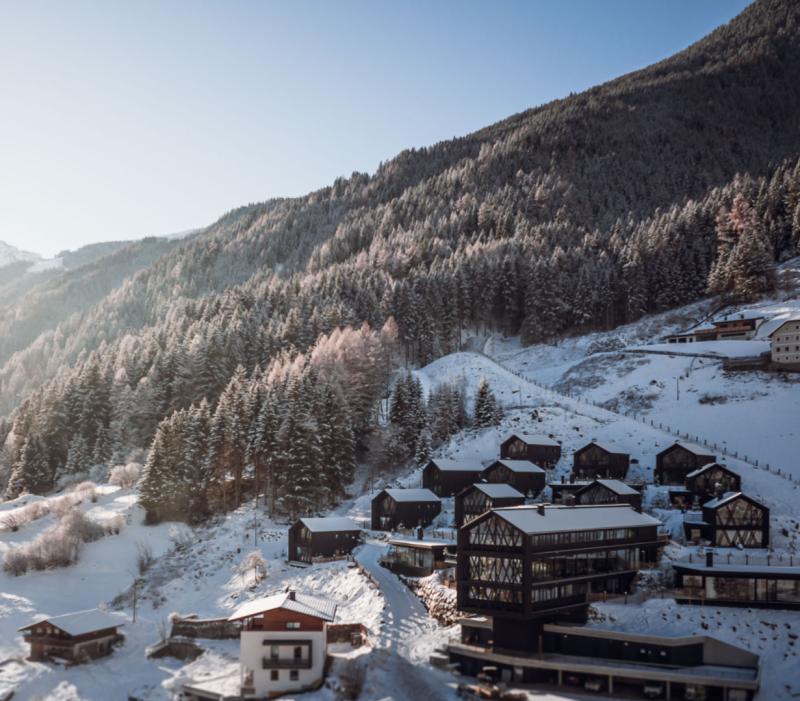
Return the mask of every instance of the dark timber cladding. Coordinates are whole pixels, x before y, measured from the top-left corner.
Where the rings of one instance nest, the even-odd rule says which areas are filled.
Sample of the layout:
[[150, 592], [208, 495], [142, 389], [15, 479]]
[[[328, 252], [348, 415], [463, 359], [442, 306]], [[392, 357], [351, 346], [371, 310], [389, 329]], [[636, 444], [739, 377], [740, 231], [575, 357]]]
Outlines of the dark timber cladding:
[[522, 433], [515, 433], [501, 443], [500, 456], [506, 459], [529, 460], [545, 468], [551, 468], [557, 463], [561, 456], [561, 445], [550, 436]]
[[656, 459], [655, 478], [657, 483], [662, 484], [683, 485], [688, 474], [708, 464], [716, 461], [716, 456], [707, 449], [693, 444], [677, 440], [674, 444], [657, 454]]
[[726, 547], [765, 548], [769, 546], [769, 509], [754, 499], [740, 492], [730, 492], [706, 502], [702, 507], [701, 512], [688, 512], [685, 517], [684, 526], [686, 538], [693, 541], [705, 540], [716, 547]]
[[576, 502], [581, 505], [604, 504], [628, 504], [636, 510], [641, 511], [642, 494], [629, 485], [617, 480], [596, 480], [575, 492]]
[[422, 484], [423, 488], [429, 489], [439, 497], [451, 497], [469, 485], [479, 481], [483, 468], [478, 461], [436, 459], [429, 462], [424, 468]]
[[361, 530], [351, 519], [342, 517], [329, 517], [325, 518], [301, 518], [288, 529], [288, 557], [290, 561], [306, 562], [310, 563], [316, 558], [329, 558], [349, 554], [359, 543]]
[[457, 573], [458, 608], [463, 611], [491, 615], [493, 619], [493, 638], [495, 646], [534, 649], [541, 629], [530, 623], [569, 617], [579, 621], [585, 619], [589, 601], [594, 594], [627, 592], [640, 565], [655, 562], [659, 553], [658, 521], [625, 505], [580, 506], [535, 505], [496, 509], [480, 516], [460, 529], [458, 540]]
[[673, 564], [675, 576], [675, 597], [678, 602], [694, 604], [714, 603], [720, 605], [761, 608], [800, 609], [800, 566], [778, 563], [771, 565], [726, 564], [725, 558], [720, 558], [720, 563], [715, 565], [713, 553], [708, 552], [705, 564], [678, 562]]
[[434, 518], [441, 512], [441, 501], [434, 493], [427, 489], [404, 489], [386, 488], [374, 497], [371, 503], [371, 524], [373, 530], [394, 530], [401, 527], [411, 528], [430, 525]]
[[527, 496], [535, 497], [544, 489], [546, 482], [546, 471], [528, 460], [500, 459], [488, 466], [482, 473], [485, 480], [490, 483], [501, 483], [508, 484]]
[[458, 527], [493, 508], [523, 505], [525, 498], [523, 494], [509, 484], [499, 484], [480, 483], [468, 486], [455, 496], [455, 522]]
[[687, 490], [702, 504], [710, 500], [715, 496], [729, 492], [736, 492], [741, 491], [741, 479], [739, 475], [721, 464], [714, 462], [692, 472], [687, 475], [685, 485]]
[[573, 458], [573, 476], [577, 479], [592, 479], [599, 478], [624, 480], [628, 472], [630, 461], [630, 454], [609, 443], [599, 443], [593, 441], [575, 452]]
[[117, 629], [124, 624], [118, 616], [95, 609], [61, 615], [41, 620], [19, 629], [24, 635], [24, 641], [30, 644], [30, 660], [44, 660], [52, 657], [75, 662], [80, 662], [110, 654], [114, 646], [123, 639]]

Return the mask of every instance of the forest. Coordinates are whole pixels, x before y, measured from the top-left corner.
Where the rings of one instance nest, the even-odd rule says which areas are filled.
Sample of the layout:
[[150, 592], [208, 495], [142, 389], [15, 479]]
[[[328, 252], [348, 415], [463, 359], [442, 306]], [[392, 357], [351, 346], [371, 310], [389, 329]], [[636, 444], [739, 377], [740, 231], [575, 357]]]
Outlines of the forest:
[[[151, 518], [198, 518], [210, 509], [235, 507], [246, 493], [265, 493], [271, 509], [290, 514], [318, 510], [338, 499], [358, 463], [420, 459], [453, 427], [491, 422], [497, 409], [482, 399], [480, 416], [467, 417], [458, 388], [441, 388], [425, 401], [403, 377], [401, 395], [436, 419], [419, 422], [420, 413], [385, 404], [394, 371], [425, 363], [458, 349], [468, 335], [488, 331], [521, 335], [524, 343], [549, 342], [570, 334], [609, 328], [710, 295], [750, 300], [775, 287], [774, 263], [800, 254], [800, 80], [800, 8], [789, 0], [759, 0], [728, 24], [674, 57], [595, 88], [522, 113], [466, 137], [403, 152], [370, 175], [356, 173], [306, 197], [274, 200], [235, 209], [191, 239], [166, 246], [111, 290], [91, 293], [99, 272], [69, 271], [78, 308], [48, 321], [48, 305], [21, 298], [3, 308], [0, 380], [0, 485], [8, 498], [26, 491], [43, 493], [67, 479], [109, 468], [137, 452], [148, 451], [140, 491]], [[372, 435], [385, 447], [376, 452]], [[35, 289], [31, 299], [48, 299]]]

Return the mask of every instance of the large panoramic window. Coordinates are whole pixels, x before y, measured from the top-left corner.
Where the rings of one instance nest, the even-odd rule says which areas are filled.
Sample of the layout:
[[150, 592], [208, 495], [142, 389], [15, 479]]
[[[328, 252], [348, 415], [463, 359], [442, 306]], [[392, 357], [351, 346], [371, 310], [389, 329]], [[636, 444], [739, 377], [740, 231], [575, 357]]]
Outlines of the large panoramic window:
[[506, 547], [521, 548], [523, 539], [522, 533], [503, 520], [495, 516], [491, 517], [481, 522], [470, 528], [468, 537], [470, 545], [485, 545], [499, 547]]
[[522, 582], [522, 562], [520, 558], [469, 556], [469, 579], [509, 584], [518, 584]]

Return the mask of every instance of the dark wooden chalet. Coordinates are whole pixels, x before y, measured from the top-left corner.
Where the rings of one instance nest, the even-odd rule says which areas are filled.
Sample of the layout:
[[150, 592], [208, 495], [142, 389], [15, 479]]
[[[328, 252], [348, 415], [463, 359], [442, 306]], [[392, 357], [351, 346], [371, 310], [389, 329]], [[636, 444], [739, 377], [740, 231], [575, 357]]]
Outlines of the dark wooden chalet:
[[706, 552], [706, 563], [674, 562], [673, 567], [675, 578], [675, 599], [681, 603], [700, 604], [709, 603], [721, 605], [761, 608], [800, 609], [800, 566], [777, 562], [771, 565], [737, 564], [725, 564], [725, 559], [721, 558], [721, 563], [715, 565], [713, 552]]
[[449, 541], [429, 539], [411, 538], [406, 539], [395, 538], [389, 540], [386, 554], [381, 558], [381, 564], [397, 574], [419, 577], [431, 575], [434, 571], [447, 568], [452, 566], [452, 560], [448, 562], [451, 556], [446, 555], [446, 552], [454, 552], [456, 544]]
[[495, 509], [474, 519], [459, 530], [457, 565], [457, 598], [459, 610], [493, 617], [493, 642], [500, 647], [536, 650], [542, 623], [556, 618], [584, 620], [592, 596], [628, 592], [640, 565], [656, 562], [661, 544], [658, 534], [659, 521], [636, 511], [627, 505], [561, 506], [543, 504]]
[[422, 481], [423, 488], [431, 490], [434, 494], [440, 497], [450, 497], [471, 484], [480, 481], [483, 468], [479, 462], [474, 460], [462, 460], [436, 459], [430, 461], [423, 470]]
[[668, 485], [684, 485], [688, 474], [708, 464], [716, 461], [716, 456], [707, 449], [693, 444], [677, 440], [675, 443], [657, 454], [656, 458], [655, 479], [657, 484]]
[[30, 654], [29, 659], [37, 661], [51, 659], [64, 660], [71, 663], [83, 662], [110, 654], [115, 646], [122, 641], [123, 637], [118, 630], [124, 624], [118, 616], [96, 609], [60, 615], [41, 620], [19, 629], [24, 635], [24, 641], [30, 645]]
[[482, 476], [488, 483], [509, 484], [526, 496], [535, 497], [543, 490], [546, 484], [546, 470], [527, 460], [500, 459], [494, 462], [483, 471]]
[[684, 521], [684, 529], [687, 540], [696, 541], [707, 541], [712, 545], [719, 547], [765, 548], [769, 546], [769, 509], [754, 499], [740, 492], [730, 492], [703, 503], [701, 512], [687, 512]]
[[630, 463], [630, 454], [609, 443], [599, 443], [594, 441], [575, 451], [573, 458], [573, 476], [576, 480], [583, 479], [592, 480], [598, 478], [624, 480], [627, 474]]
[[561, 456], [561, 445], [550, 436], [522, 433], [515, 433], [501, 443], [500, 453], [501, 458], [517, 460], [528, 460], [547, 469], [554, 467]]
[[592, 480], [575, 480], [574, 476], [571, 476], [568, 482], [554, 482], [548, 483], [551, 493], [551, 501], [556, 504], [562, 504], [566, 503], [568, 497], [574, 497], [577, 491], [592, 483]]
[[400, 527], [411, 528], [430, 525], [434, 519], [441, 511], [441, 501], [435, 494], [428, 489], [410, 489], [386, 488], [374, 497], [371, 503], [371, 524], [373, 530], [395, 530]]
[[719, 495], [730, 492], [741, 492], [741, 477], [736, 473], [720, 463], [712, 462], [688, 474], [685, 483], [686, 488], [697, 500], [700, 505]]
[[489, 483], [477, 483], [466, 488], [457, 494], [455, 498], [455, 523], [458, 528], [478, 516], [493, 508], [523, 505], [526, 496], [509, 484]]
[[632, 487], [618, 480], [609, 480], [601, 479], [594, 481], [575, 492], [576, 503], [582, 505], [605, 504], [627, 504], [631, 506], [637, 511], [641, 511], [642, 494]]
[[310, 563], [318, 559], [325, 559], [348, 555], [360, 542], [361, 530], [359, 526], [349, 518], [341, 517], [326, 517], [322, 518], [301, 518], [288, 529], [288, 559], [292, 561]]

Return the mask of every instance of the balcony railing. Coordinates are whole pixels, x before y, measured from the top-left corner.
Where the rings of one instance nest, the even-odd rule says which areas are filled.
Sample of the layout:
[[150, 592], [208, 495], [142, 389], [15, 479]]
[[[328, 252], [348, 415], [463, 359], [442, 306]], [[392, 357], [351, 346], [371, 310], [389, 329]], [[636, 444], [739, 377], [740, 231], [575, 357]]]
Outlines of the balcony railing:
[[312, 666], [312, 662], [311, 658], [280, 658], [264, 657], [262, 660], [262, 669], [310, 669]]

